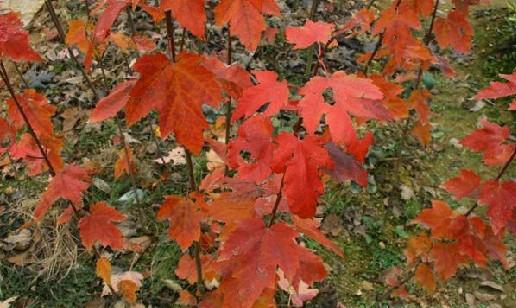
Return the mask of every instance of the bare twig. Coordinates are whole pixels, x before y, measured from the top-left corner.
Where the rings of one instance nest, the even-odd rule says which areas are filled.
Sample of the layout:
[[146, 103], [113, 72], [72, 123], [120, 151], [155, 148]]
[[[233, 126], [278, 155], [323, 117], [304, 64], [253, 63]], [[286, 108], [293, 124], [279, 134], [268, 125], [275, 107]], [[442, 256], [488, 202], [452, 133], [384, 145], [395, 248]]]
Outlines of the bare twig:
[[83, 66], [79, 61], [75, 55], [72, 48], [70, 46], [66, 46], [66, 35], [58, 17], [56, 14], [53, 6], [51, 0], [45, 0], [45, 5], [58, 32], [59, 38], [61, 43], [65, 45], [68, 51], [70, 57], [75, 63], [77, 67], [80, 70], [83, 77], [88, 85], [90, 89], [93, 93], [95, 99], [98, 99], [100, 97], [93, 83], [86, 72]]

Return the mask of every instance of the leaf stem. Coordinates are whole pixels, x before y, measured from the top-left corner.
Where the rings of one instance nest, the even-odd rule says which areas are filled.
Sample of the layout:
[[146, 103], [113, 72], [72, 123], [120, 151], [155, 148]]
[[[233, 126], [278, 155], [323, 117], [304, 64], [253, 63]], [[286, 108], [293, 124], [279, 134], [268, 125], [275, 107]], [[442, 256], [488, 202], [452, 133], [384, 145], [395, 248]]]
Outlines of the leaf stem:
[[28, 84], [23, 75], [23, 74], [19, 68], [16, 62], [13, 62], [15, 69], [20, 78], [23, 83], [25, 87], [26, 88], [30, 88]]
[[54, 167], [53, 167], [41, 142], [37, 136], [28, 118], [19, 101], [11, 84], [6, 70], [4, 64], [2, 60], [0, 60], [0, 66], [1, 72], [0, 74], [15, 104], [23, 119], [27, 126], [28, 130], [30, 134], [34, 140], [44, 159], [48, 167], [49, 171], [52, 176], [55, 176], [56, 174]]
[[[228, 101], [226, 102], [225, 127], [225, 136], [226, 152], [227, 150], [227, 145], [229, 144], [231, 137], [231, 130], [232, 108], [232, 101], [231, 97], [228, 97]], [[231, 65], [232, 61], [232, 49], [231, 30], [231, 26], [228, 22], [228, 27], [227, 32], [228, 36], [227, 47], [227, 65]], [[224, 168], [224, 174], [227, 176], [229, 173], [229, 166], [226, 164]]]
[[280, 187], [275, 202], [271, 215], [271, 217], [267, 225], [267, 227], [271, 227], [274, 223], [276, 217], [277, 211], [281, 202], [282, 198], [282, 193], [284, 184], [284, 180], [285, 174], [283, 174], [281, 181]]

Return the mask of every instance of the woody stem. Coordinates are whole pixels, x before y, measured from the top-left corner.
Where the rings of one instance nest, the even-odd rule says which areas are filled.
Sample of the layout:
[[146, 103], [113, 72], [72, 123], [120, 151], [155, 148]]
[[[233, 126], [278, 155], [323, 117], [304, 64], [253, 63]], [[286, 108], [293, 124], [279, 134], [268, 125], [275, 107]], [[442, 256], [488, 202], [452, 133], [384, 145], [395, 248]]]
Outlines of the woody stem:
[[280, 186], [279, 191], [277, 195], [273, 209], [271, 215], [271, 217], [267, 225], [267, 227], [271, 227], [274, 223], [277, 212], [278, 209], [281, 202], [282, 197], [282, 193], [284, 184], [284, 180], [285, 174], [283, 174], [283, 175]]
[[[202, 296], [205, 293], [204, 282], [202, 271], [202, 265], [200, 255], [200, 245], [197, 240], [193, 245], [193, 253], [196, 267], [198, 291]], [[174, 29], [174, 26], [170, 10], [168, 11], [166, 13], [166, 18], [168, 45], [168, 53], [169, 59], [174, 63], [176, 59], [175, 54]], [[190, 185], [190, 190], [193, 192], [198, 191], [198, 188], [196, 184], [194, 172], [194, 167], [192, 155], [190, 151], [185, 147], [184, 147], [187, 169]]]
[[[226, 104], [225, 125], [225, 142], [226, 146], [228, 145], [231, 137], [231, 124], [232, 112], [231, 97], [228, 97], [228, 100]], [[227, 53], [227, 65], [231, 65], [232, 61], [232, 51], [231, 30], [231, 26], [232, 25], [228, 24], [228, 28], [227, 33], [228, 31]], [[228, 165], [225, 165], [224, 174], [227, 176], [229, 173], [229, 169]]]
[[52, 176], [55, 176], [55, 170], [50, 162], [46, 152], [43, 147], [41, 142], [37, 136], [27, 116], [20, 103], [10, 82], [7, 72], [3, 63], [4, 62], [0, 60], [1, 77], [7, 87], [10, 94], [15, 104], [23, 119], [27, 126], [29, 133], [33, 138], [45, 161], [48, 167], [49, 171]]
[[497, 181], [500, 180], [503, 175], [508, 168], [509, 166], [515, 158], [516, 154], [516, 145], [513, 152], [513, 153], [509, 159], [504, 165], [500, 171], [496, 178]]
[[88, 85], [90, 89], [93, 93], [95, 99], [99, 98], [98, 93], [93, 83], [86, 72], [84, 68], [75, 55], [72, 48], [70, 46], [66, 46], [66, 35], [61, 24], [52, 4], [51, 0], [45, 0], [45, 5], [58, 32], [59, 38], [62, 44], [64, 44], [66, 47], [70, 57], [74, 62], [81, 72], [82, 75]]

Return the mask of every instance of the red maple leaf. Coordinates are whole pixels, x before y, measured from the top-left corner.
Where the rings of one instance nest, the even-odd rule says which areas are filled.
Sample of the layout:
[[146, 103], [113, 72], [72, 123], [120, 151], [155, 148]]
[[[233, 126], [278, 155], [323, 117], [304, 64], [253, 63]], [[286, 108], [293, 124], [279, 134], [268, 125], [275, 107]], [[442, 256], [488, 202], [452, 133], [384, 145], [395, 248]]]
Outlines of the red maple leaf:
[[474, 131], [459, 142], [466, 147], [474, 151], [483, 153], [483, 158], [486, 165], [493, 166], [505, 164], [509, 159], [515, 150], [516, 144], [507, 143], [510, 133], [509, 127], [502, 127], [496, 124], [492, 123], [484, 117], [480, 122], [483, 127]]
[[494, 233], [499, 234], [502, 229], [508, 224], [512, 217], [513, 212], [516, 208], [516, 181], [503, 181], [492, 180], [485, 182], [482, 186], [478, 202], [481, 204], [489, 206], [487, 213], [490, 219]]
[[[264, 116], [255, 116], [244, 122], [238, 129], [238, 137], [230, 142], [228, 150], [228, 158], [232, 168], [237, 168], [239, 177], [243, 180], [249, 180], [258, 183], [267, 178], [272, 173], [271, 166], [273, 150], [273, 127], [270, 119]], [[244, 151], [249, 154], [249, 158], [245, 158], [241, 155]]]
[[131, 0], [108, 0], [103, 3], [99, 4], [99, 8], [105, 6], [105, 10], [103, 12], [99, 17], [95, 28], [93, 36], [96, 43], [100, 43], [104, 41], [109, 35], [111, 28], [113, 24], [120, 14], [122, 10], [129, 6], [131, 4]]
[[164, 54], [159, 53], [151, 55], [146, 55], [138, 59], [134, 67], [141, 76], [132, 89], [130, 94], [130, 98], [126, 106], [126, 119], [131, 126], [154, 109], [160, 112], [160, 129], [162, 138], [166, 138], [173, 131], [177, 141], [195, 154], [199, 153], [204, 143], [203, 131], [209, 127], [201, 109], [203, 104], [208, 104], [215, 107], [222, 101], [222, 87], [218, 81], [217, 76], [203, 66], [204, 58], [198, 55], [189, 53], [182, 53], [178, 55], [176, 63], [171, 63]]
[[456, 243], [434, 243], [434, 244], [431, 250], [431, 257], [434, 263], [434, 270], [439, 276], [442, 280], [446, 280], [455, 275], [460, 265], [464, 263], [465, 259], [460, 253], [460, 246]]
[[308, 218], [314, 216], [318, 199], [324, 190], [324, 186], [320, 176], [320, 170], [324, 168], [332, 169], [333, 164], [328, 152], [322, 145], [322, 140], [313, 136], [309, 136], [302, 140], [300, 140], [292, 134], [282, 133], [275, 138], [275, 147], [273, 155], [272, 168], [275, 173], [284, 174], [284, 189], [290, 211], [302, 218]]
[[415, 272], [415, 278], [418, 283], [424, 287], [430, 292], [431, 292], [435, 291], [436, 285], [436, 283], [434, 275], [432, 270], [430, 266], [426, 264], [420, 264], [417, 268]]
[[85, 54], [84, 65], [87, 70], [91, 69], [93, 59], [94, 49], [94, 43], [88, 36], [88, 30], [91, 26], [86, 22], [78, 19], [76, 20], [72, 20], [68, 22], [69, 27], [66, 36], [66, 44], [71, 46], [76, 45], [79, 49], [79, 50]]
[[0, 15], [0, 58], [6, 58], [15, 61], [40, 61], [41, 59], [40, 55], [30, 47], [29, 43], [28, 34], [23, 28], [22, 22], [14, 12]]
[[460, 175], [454, 178], [450, 179], [443, 184], [444, 189], [451, 193], [456, 199], [461, 199], [467, 197], [471, 197], [475, 198], [478, 194], [481, 182], [481, 178], [477, 174], [472, 171], [468, 169], [464, 169], [460, 171]]
[[[516, 95], [516, 72], [510, 75], [502, 74], [499, 75], [500, 77], [505, 79], [509, 82], [505, 83], [499, 82], [491, 82], [490, 86], [478, 92], [474, 98], [479, 99], [494, 99], [498, 98], [511, 96]], [[516, 99], [511, 104], [509, 110], [516, 110]]]
[[249, 87], [243, 91], [242, 96], [238, 99], [238, 103], [232, 117], [233, 122], [241, 118], [250, 116], [259, 110], [266, 104], [268, 104], [267, 109], [262, 113], [266, 116], [271, 116], [287, 106], [289, 95], [288, 85], [287, 81], [277, 81], [278, 77], [277, 73], [270, 71], [254, 71], [257, 81], [257, 85]]
[[169, 220], [170, 225], [168, 230], [169, 238], [176, 241], [183, 251], [187, 249], [192, 245], [194, 241], [198, 241], [200, 237], [200, 223], [203, 216], [198, 202], [201, 202], [200, 197], [193, 201], [192, 199], [175, 196], [167, 196], [164, 202], [161, 206], [157, 214], [157, 220]]
[[323, 246], [328, 249], [332, 251], [339, 256], [343, 257], [344, 255], [341, 248], [329, 239], [319, 230], [320, 224], [319, 222], [313, 219], [302, 219], [295, 215], [292, 215], [293, 225], [294, 229], [308, 237], [316, 241]]
[[430, 228], [432, 231], [432, 237], [437, 238], [456, 238], [463, 230], [465, 228], [466, 220], [464, 216], [456, 214], [449, 206], [446, 202], [439, 200], [432, 200], [432, 209], [425, 209], [416, 217], [415, 221]]
[[79, 234], [82, 242], [86, 249], [90, 250], [93, 246], [97, 242], [103, 246], [109, 246], [113, 249], [123, 249], [123, 237], [122, 233], [114, 223], [115, 222], [120, 222], [124, 220], [125, 216], [114, 208], [109, 206], [104, 202], [98, 202], [90, 207], [90, 215], [84, 217], [79, 220]]
[[[325, 115], [325, 122], [329, 127], [332, 140], [337, 143], [348, 143], [355, 138], [356, 140], [356, 134], [349, 114], [362, 118], [386, 120], [391, 118], [390, 114], [380, 102], [383, 97], [382, 92], [375, 86], [371, 80], [347, 75], [343, 72], [336, 72], [330, 77], [314, 77], [299, 91], [303, 97], [298, 104], [304, 125], [309, 133], [312, 134], [317, 130], [322, 116]], [[325, 94], [327, 90], [332, 90], [332, 97], [329, 102], [325, 102]]]
[[315, 43], [325, 44], [332, 38], [332, 34], [335, 28], [335, 25], [320, 21], [314, 22], [308, 19], [303, 27], [287, 27], [285, 31], [286, 36], [287, 40], [290, 44], [294, 44], [294, 49], [303, 49], [309, 47]]
[[333, 143], [329, 143], [325, 145], [332, 160], [334, 165], [333, 169], [328, 170], [328, 172], [332, 177], [338, 181], [343, 182], [347, 180], [352, 180], [358, 184], [365, 187], [368, 183], [368, 173], [358, 161], [350, 155], [341, 150], [338, 146]]
[[421, 28], [417, 12], [416, 12], [403, 0], [400, 5], [398, 1], [394, 1], [388, 9], [383, 10], [379, 18], [376, 22], [374, 27], [373, 34], [378, 34], [383, 33], [383, 37], [382, 44], [389, 53], [392, 58], [393, 64], [397, 66], [403, 66], [406, 60], [405, 53], [409, 46], [417, 46], [418, 44], [412, 33], [412, 30], [417, 30]]
[[459, 10], [452, 10], [446, 18], [436, 18], [434, 28], [436, 39], [440, 47], [443, 48], [450, 47], [461, 53], [467, 53], [471, 48], [471, 42], [473, 35], [473, 29], [467, 18], [467, 10], [466, 12]]
[[265, 226], [262, 219], [249, 219], [241, 222], [222, 247], [217, 262], [222, 278], [218, 292], [223, 293], [223, 304], [239, 307], [251, 307], [267, 289], [275, 290], [276, 272], [278, 266], [285, 274], [286, 279], [297, 287], [301, 279], [308, 284], [323, 279], [326, 273], [320, 259], [305, 248], [298, 245], [295, 240], [299, 234], [283, 223], [278, 223], [269, 228]]
[[408, 105], [400, 96], [404, 89], [399, 85], [395, 83], [389, 81], [380, 75], [374, 75], [369, 77], [373, 82], [381, 91], [384, 95], [382, 102], [389, 111], [394, 119], [400, 119], [408, 117], [409, 111]]
[[205, 0], [163, 0], [161, 6], [162, 10], [171, 10], [173, 16], [182, 26], [188, 30], [193, 34], [201, 38], [205, 38], [205, 25], [206, 21], [205, 4]]
[[279, 16], [280, 12], [279, 8], [274, 0], [221, 0], [215, 10], [215, 21], [218, 26], [222, 26], [226, 24], [230, 24], [232, 34], [237, 36], [245, 47], [250, 51], [255, 51], [260, 41], [262, 33], [266, 30], [266, 25], [262, 14], [267, 14]]
[[91, 179], [90, 170], [74, 165], [67, 165], [58, 173], [53, 177], [48, 186], [46, 191], [41, 195], [41, 199], [36, 206], [34, 214], [36, 220], [42, 219], [54, 202], [62, 198], [70, 201], [76, 209], [81, 208], [83, 203], [82, 201], [84, 192], [90, 185]]
[[224, 63], [215, 57], [206, 57], [204, 61], [204, 66], [216, 75], [223, 87], [226, 93], [230, 96], [234, 98], [238, 98], [242, 96], [243, 90], [248, 88], [252, 86], [251, 77], [250, 73], [241, 66], [237, 64], [228, 65]]
[[136, 82], [137, 81], [132, 80], [128, 80], [119, 84], [111, 91], [109, 95], [99, 100], [95, 107], [91, 112], [90, 117], [90, 122], [94, 123], [101, 122], [109, 118], [116, 116], [117, 113], [124, 108], [130, 98], [129, 95]]

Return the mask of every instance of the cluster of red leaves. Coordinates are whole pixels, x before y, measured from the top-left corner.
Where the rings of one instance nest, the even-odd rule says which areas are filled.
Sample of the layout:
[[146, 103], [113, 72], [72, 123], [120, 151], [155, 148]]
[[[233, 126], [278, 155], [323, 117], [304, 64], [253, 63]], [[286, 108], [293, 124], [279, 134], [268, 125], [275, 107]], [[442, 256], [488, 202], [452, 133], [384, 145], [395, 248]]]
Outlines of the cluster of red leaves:
[[[209, 146], [216, 152], [227, 167], [216, 168], [201, 181], [199, 190], [184, 196], [167, 196], [157, 214], [157, 219], [169, 221], [169, 236], [185, 252], [176, 271], [177, 277], [202, 285], [216, 280], [218, 288], [201, 298], [182, 291], [181, 300], [205, 307], [246, 307], [274, 305], [276, 287], [291, 289], [298, 303], [311, 299], [315, 293], [305, 294], [303, 288], [323, 279], [327, 274], [322, 260], [301, 243], [306, 236], [342, 257], [342, 251], [319, 231], [315, 215], [328, 175], [337, 181], [354, 181], [363, 186], [367, 185], [369, 175], [362, 165], [374, 139], [372, 133], [359, 133], [357, 128], [369, 121], [390, 121], [407, 118], [412, 110], [418, 115], [412, 134], [424, 145], [430, 143], [429, 92], [417, 88], [405, 97], [402, 83], [439, 62], [424, 41], [417, 38], [415, 32], [422, 29], [420, 19], [434, 18], [437, 44], [464, 52], [469, 51], [472, 32], [466, 15], [474, 0], [454, 0], [455, 8], [444, 18], [435, 16], [437, 9], [432, 0], [397, 0], [376, 19], [374, 11], [364, 8], [342, 26], [308, 20], [303, 27], [288, 27], [284, 34], [295, 50], [318, 45], [318, 64], [326, 74], [318, 77], [318, 71], [301, 87], [292, 86], [272, 71], [255, 71], [252, 75], [239, 65], [226, 65], [216, 58], [184, 51], [173, 57], [157, 52], [139, 56], [133, 67], [138, 74], [135, 79], [119, 83], [91, 112], [90, 122], [101, 122], [124, 112], [127, 123], [133, 125], [154, 111], [158, 112], [161, 138], [174, 136], [177, 143], [196, 155]], [[430, 229], [430, 236], [423, 234], [411, 239], [406, 254], [410, 266], [415, 267], [416, 280], [430, 290], [435, 289], [437, 279], [445, 280], [454, 275], [460, 266], [469, 262], [485, 267], [489, 257], [505, 263], [506, 249], [502, 241], [505, 230], [515, 230], [515, 182], [498, 179], [483, 181], [471, 171], [463, 170], [460, 176], [445, 183], [444, 187], [458, 199], [468, 197], [489, 208], [490, 226], [479, 217], [458, 213], [441, 201], [434, 201], [433, 208], [424, 210], [415, 221]], [[93, 170], [64, 162], [60, 155], [63, 141], [54, 134], [51, 119], [56, 109], [34, 90], [27, 90], [8, 103], [8, 118], [0, 120], [0, 140], [6, 147], [0, 150], [26, 162], [32, 174], [39, 174], [50, 165], [55, 173], [36, 207], [35, 218], [41, 220], [58, 199], [68, 200], [70, 204], [58, 218], [58, 223], [67, 223], [76, 215], [82, 244], [90, 251], [96, 245], [124, 250], [124, 238], [116, 224], [126, 219], [123, 214], [101, 201], [84, 209], [84, 194], [90, 186]], [[69, 22], [67, 43], [78, 47], [85, 55], [85, 67], [91, 68], [94, 56], [101, 56], [110, 41], [122, 49], [135, 49], [143, 53], [153, 50], [155, 46], [134, 33], [132, 37], [110, 31], [121, 12], [139, 7], [151, 15], [155, 22], [172, 18], [198, 38], [205, 39], [205, 0], [165, 0], [155, 7], [142, 0], [102, 0], [94, 12], [102, 11], [95, 26], [79, 20]], [[275, 0], [221, 0], [214, 9], [216, 26], [227, 26], [248, 51], [255, 51], [266, 29], [264, 15], [281, 15]], [[379, 35], [378, 50], [361, 58], [386, 59], [382, 75], [366, 76], [328, 70], [323, 59], [324, 49], [338, 45], [335, 36], [365, 34]], [[481, 128], [461, 141], [464, 146], [483, 153], [486, 165], [502, 165], [514, 158], [515, 144], [509, 138], [509, 130], [484, 120]], [[41, 58], [32, 50], [16, 14], [0, 14], [0, 45], [1, 59], [36, 61]], [[218, 109], [229, 101], [237, 105], [227, 124], [238, 126], [235, 137], [227, 136], [227, 145], [215, 140], [203, 112], [204, 104]], [[100, 258], [96, 270], [107, 285], [134, 303], [140, 280], [120, 278], [118, 283], [113, 282], [109, 261]], [[514, 76], [504, 75], [509, 84], [494, 83], [476, 98], [495, 98], [514, 94]], [[115, 166], [115, 176], [136, 173], [131, 151], [125, 145]], [[300, 120], [293, 132], [277, 130], [272, 121], [280, 112], [295, 114]], [[391, 279], [399, 295], [405, 292], [395, 279]], [[33, 134], [16, 135], [27, 125]]]
[[[405, 253], [409, 267], [415, 267], [415, 280], [429, 291], [435, 291], [437, 279], [444, 281], [455, 275], [460, 266], [472, 263], [480, 267], [486, 267], [490, 259], [499, 261], [504, 267], [508, 269], [508, 263], [506, 258], [507, 248], [503, 241], [506, 231], [516, 235], [516, 180], [500, 180], [503, 174], [516, 155], [516, 145], [509, 137], [510, 132], [508, 127], [501, 127], [483, 118], [480, 122], [482, 126], [464, 138], [460, 144], [474, 151], [483, 153], [484, 161], [487, 166], [503, 166], [497, 178], [483, 181], [479, 175], [468, 169], [462, 169], [459, 175], [446, 181], [442, 186], [447, 191], [457, 200], [466, 198], [474, 200], [475, 204], [465, 213], [454, 210], [444, 201], [434, 200], [431, 209], [426, 209], [416, 218], [415, 222], [429, 229], [430, 233], [423, 233], [409, 239], [408, 246]], [[499, 91], [506, 86], [494, 83], [489, 88], [478, 93], [476, 98], [505, 96], [497, 93], [512, 93], [508, 91]], [[489, 224], [481, 217], [473, 215], [473, 210], [478, 206], [484, 206], [488, 208], [486, 214], [489, 220]], [[396, 295], [402, 295], [406, 294], [404, 286], [394, 283]]]

